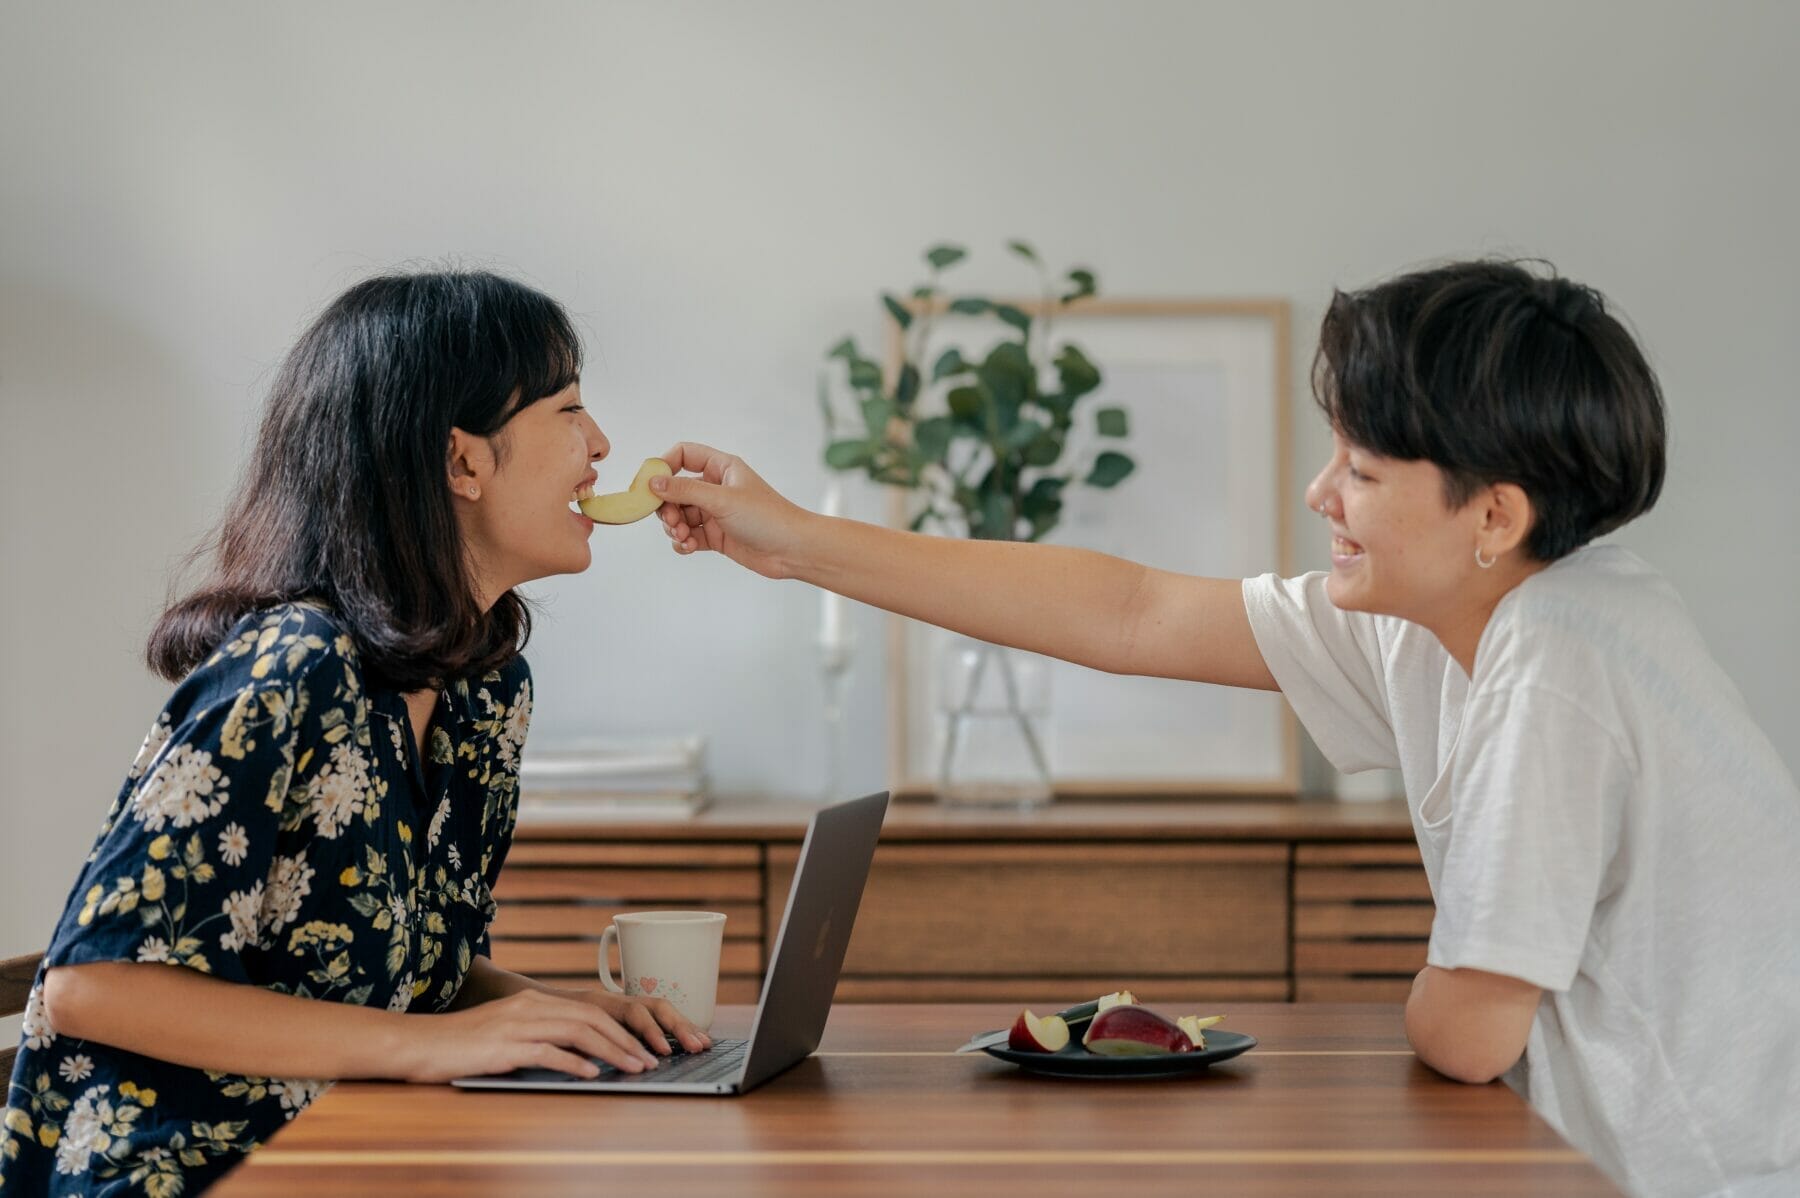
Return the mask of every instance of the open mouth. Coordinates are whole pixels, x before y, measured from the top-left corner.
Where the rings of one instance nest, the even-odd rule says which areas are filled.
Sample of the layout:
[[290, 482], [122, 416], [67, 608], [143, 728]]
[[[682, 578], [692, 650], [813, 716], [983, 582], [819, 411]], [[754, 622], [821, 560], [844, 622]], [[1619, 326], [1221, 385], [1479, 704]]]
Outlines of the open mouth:
[[573, 514], [586, 516], [580, 511], [579, 505], [580, 501], [593, 498], [595, 494], [594, 486], [590, 483], [585, 483], [573, 490], [569, 504], [569, 509]]
[[1344, 537], [1334, 535], [1332, 539], [1331, 552], [1334, 563], [1341, 563], [1355, 560], [1363, 554], [1363, 549], [1361, 545]]

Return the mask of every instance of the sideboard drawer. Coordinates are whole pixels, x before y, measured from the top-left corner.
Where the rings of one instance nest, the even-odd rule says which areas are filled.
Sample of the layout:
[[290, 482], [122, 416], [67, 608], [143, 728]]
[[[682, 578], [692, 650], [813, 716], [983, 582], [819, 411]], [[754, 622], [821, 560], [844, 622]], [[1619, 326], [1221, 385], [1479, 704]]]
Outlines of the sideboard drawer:
[[1418, 849], [1414, 844], [1391, 842], [1296, 846], [1294, 884], [1294, 998], [1299, 1001], [1406, 1001], [1415, 975], [1425, 966], [1434, 907]]
[[[877, 851], [845, 965], [845, 978], [1072, 977], [1282, 978], [1287, 970], [1288, 847], [1282, 845], [1109, 843], [1101, 844], [883, 844]], [[770, 846], [767, 912], [778, 919], [792, 878], [797, 849]]]

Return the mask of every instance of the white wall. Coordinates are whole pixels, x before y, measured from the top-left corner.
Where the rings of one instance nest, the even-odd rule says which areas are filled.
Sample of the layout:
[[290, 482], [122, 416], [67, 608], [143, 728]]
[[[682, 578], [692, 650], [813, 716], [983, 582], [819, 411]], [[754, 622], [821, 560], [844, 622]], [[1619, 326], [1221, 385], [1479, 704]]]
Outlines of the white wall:
[[[976, 250], [971, 285], [1018, 286], [1000, 243], [1026, 235], [1052, 257], [1092, 263], [1113, 295], [1283, 295], [1296, 305], [1298, 368], [1332, 285], [1357, 285], [1434, 256], [1528, 251], [1601, 288], [1631, 317], [1662, 374], [1673, 417], [1673, 468], [1662, 506], [1621, 538], [1667, 570], [1790, 763], [1800, 765], [1794, 461], [1800, 430], [1793, 389], [1800, 79], [1789, 67], [1800, 11], [1786, 4], [1118, 3], [317, 4], [6, 4], [0, 10], [0, 735], [0, 954], [42, 944], [97, 824], [165, 691], [137, 662], [175, 562], [212, 520], [230, 484], [272, 369], [312, 311], [370, 269], [449, 255], [516, 273], [567, 302], [590, 332], [589, 402], [628, 463], [690, 436], [732, 448], [803, 501], [822, 489], [811, 382], [820, 351], [841, 332], [875, 333], [875, 288], [910, 283], [922, 247], [949, 237]], [[696, 727], [710, 733], [719, 788], [732, 793], [805, 793], [823, 779], [809, 591], [670, 554], [650, 526], [599, 532], [590, 573], [540, 587], [550, 613], [535, 642], [539, 733]], [[851, 785], [876, 786], [883, 760], [878, 623], [862, 613]], [[1297, 394], [1296, 478], [1306, 478], [1326, 438], [1306, 398]], [[1302, 520], [1297, 560], [1319, 562], [1323, 540]]]

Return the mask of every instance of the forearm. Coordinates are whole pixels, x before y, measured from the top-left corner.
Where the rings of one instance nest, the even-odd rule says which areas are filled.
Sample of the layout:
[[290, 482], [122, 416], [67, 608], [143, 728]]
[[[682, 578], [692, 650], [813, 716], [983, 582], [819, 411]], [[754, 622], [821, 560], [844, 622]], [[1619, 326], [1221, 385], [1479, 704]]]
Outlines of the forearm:
[[178, 965], [105, 962], [56, 967], [46, 978], [46, 1011], [57, 1034], [92, 1041], [194, 1068], [261, 1077], [351, 1078], [410, 1076], [415, 1066], [406, 1015], [356, 1005], [298, 997], [211, 977]]
[[850, 520], [814, 516], [801, 539], [805, 549], [790, 565], [791, 576], [844, 595], [981, 640], [1054, 656], [1101, 670], [1127, 673], [1133, 612], [1142, 597], [1149, 571], [1141, 565], [1096, 552], [1068, 547], [931, 536], [904, 532]]

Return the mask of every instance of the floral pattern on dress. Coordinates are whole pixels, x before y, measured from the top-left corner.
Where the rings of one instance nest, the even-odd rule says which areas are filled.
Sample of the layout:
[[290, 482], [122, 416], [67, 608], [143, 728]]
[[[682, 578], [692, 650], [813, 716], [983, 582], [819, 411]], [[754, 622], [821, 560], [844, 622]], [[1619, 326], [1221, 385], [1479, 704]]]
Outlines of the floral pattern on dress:
[[[47, 950], [45, 968], [108, 960], [177, 966], [293, 995], [399, 1011], [442, 1011], [454, 999], [475, 956], [487, 954], [493, 885], [510, 844], [516, 814], [518, 757], [530, 719], [531, 684], [523, 658], [480, 678], [454, 682], [440, 695], [423, 761], [418, 757], [404, 695], [367, 687], [354, 645], [322, 607], [297, 602], [246, 616], [215, 653], [176, 688], [129, 768]], [[256, 1077], [205, 1071], [56, 1034], [44, 1007], [41, 974], [29, 997], [0, 1135], [0, 1196], [105, 1193], [171, 1198], [198, 1193], [312, 1101], [328, 1080]]]

